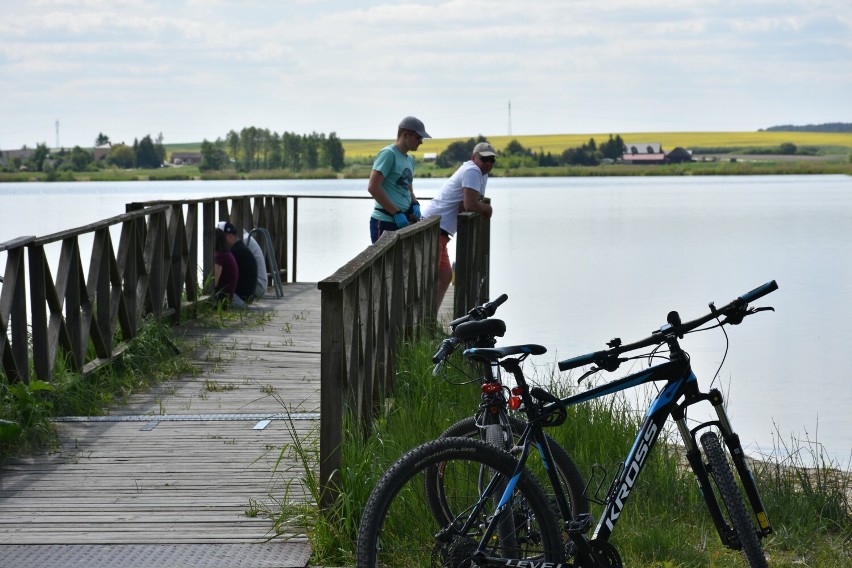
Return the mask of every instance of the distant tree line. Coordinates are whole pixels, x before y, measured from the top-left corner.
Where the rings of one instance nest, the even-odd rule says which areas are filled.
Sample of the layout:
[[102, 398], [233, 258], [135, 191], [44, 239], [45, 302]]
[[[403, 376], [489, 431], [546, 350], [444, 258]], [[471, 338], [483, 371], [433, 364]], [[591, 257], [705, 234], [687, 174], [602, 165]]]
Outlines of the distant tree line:
[[[606, 160], [617, 160], [622, 158], [625, 151], [625, 145], [620, 134], [614, 137], [610, 135], [607, 141], [598, 145], [592, 137], [588, 142], [577, 147], [567, 148], [560, 154], [554, 155], [550, 152], [536, 151], [525, 147], [516, 139], [511, 140], [504, 150], [499, 153], [499, 163], [503, 166], [511, 168], [524, 167], [549, 167], [575, 165], [595, 166]], [[486, 140], [481, 134], [477, 139], [471, 138], [465, 141], [453, 142], [442, 152], [436, 157], [436, 165], [443, 168], [452, 167], [469, 159], [476, 144]]]
[[330, 135], [314, 133], [303, 135], [287, 132], [279, 134], [266, 129], [247, 127], [238, 132], [231, 130], [224, 139], [218, 138], [213, 142], [204, 139], [201, 148], [202, 160], [200, 166], [201, 171], [234, 169], [241, 171], [287, 169], [295, 172], [325, 168], [340, 172], [343, 168], [345, 155], [342, 142], [333, 131]]
[[835, 123], [811, 124], [802, 126], [790, 125], [784, 125], [774, 126], [764, 129], [759, 129], [759, 131], [802, 132], [831, 132], [835, 133], [844, 132], [852, 132], [852, 123], [847, 123], [833, 122]]
[[[102, 160], [95, 162], [93, 150], [75, 146], [70, 150], [63, 148], [50, 150], [45, 143], [37, 144], [33, 152], [28, 152], [26, 146], [13, 157], [4, 161], [3, 169], [7, 171], [18, 171], [22, 169], [53, 174], [68, 171], [78, 172], [93, 171], [105, 167], [115, 167], [123, 169], [140, 168], [157, 168], [162, 166], [166, 157], [162, 133], [154, 139], [149, 135], [144, 136], [141, 140], [135, 139], [131, 147], [123, 143], [111, 145]], [[95, 146], [102, 147], [110, 144], [109, 136], [99, 133], [95, 141]]]

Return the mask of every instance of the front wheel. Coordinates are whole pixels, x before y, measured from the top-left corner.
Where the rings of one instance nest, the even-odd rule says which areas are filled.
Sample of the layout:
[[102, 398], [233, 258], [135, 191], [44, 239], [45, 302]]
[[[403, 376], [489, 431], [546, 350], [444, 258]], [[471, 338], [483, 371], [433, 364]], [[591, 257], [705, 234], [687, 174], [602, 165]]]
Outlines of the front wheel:
[[[488, 539], [484, 537], [495, 512], [495, 492], [511, 478], [518, 462], [510, 455], [479, 440], [446, 438], [428, 442], [407, 453], [390, 468], [375, 486], [362, 515], [357, 544], [357, 566], [363, 568], [399, 566], [472, 566], [478, 549], [488, 556], [540, 562], [560, 562], [563, 558], [560, 526], [540, 485], [526, 472], [521, 473], [507, 503], [512, 511], [516, 505], [524, 508], [524, 523], [517, 523], [513, 535], [501, 534], [505, 526], [498, 521]], [[451, 519], [443, 520], [436, 515], [426, 489], [437, 475], [441, 477], [445, 498], [456, 513]]]
[[712, 432], [706, 432], [701, 437], [701, 442], [708, 464], [708, 470], [724, 503], [732, 526], [735, 531], [745, 557], [750, 567], [755, 568], [764, 568], [768, 566], [758, 533], [744, 504], [742, 495], [737, 486], [730, 466], [717, 435]]

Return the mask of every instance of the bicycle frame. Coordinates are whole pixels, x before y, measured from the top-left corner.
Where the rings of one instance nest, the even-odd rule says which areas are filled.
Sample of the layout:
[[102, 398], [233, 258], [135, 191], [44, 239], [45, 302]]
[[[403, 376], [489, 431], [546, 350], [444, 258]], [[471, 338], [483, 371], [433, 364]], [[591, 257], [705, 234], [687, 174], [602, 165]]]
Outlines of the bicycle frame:
[[[544, 421], [561, 407], [572, 406], [647, 383], [666, 381], [665, 385], [651, 403], [631, 448], [603, 502], [604, 510], [592, 534], [591, 540], [608, 541], [612, 534], [651, 451], [658, 440], [666, 421], [672, 417], [684, 442], [688, 462], [696, 477], [712, 519], [723, 543], [732, 548], [740, 548], [734, 530], [726, 522], [712, 486], [696, 440], [698, 431], [711, 426], [718, 427], [729, 450], [751, 506], [757, 519], [761, 538], [773, 532], [737, 435], [733, 432], [730, 421], [724, 408], [722, 394], [716, 389], [702, 394], [686, 354], [672, 360], [559, 400], [560, 404], [548, 403], [538, 408], [528, 393], [523, 397], [529, 421], [520, 442], [522, 448], [516, 474], [524, 470], [532, 443], [536, 446], [541, 456], [569, 534], [580, 550], [598, 562], [597, 556], [584, 536], [589, 526], [576, 526], [572, 528], [564, 495], [554, 477], [551, 453], [544, 437]], [[686, 423], [686, 408], [703, 401], [710, 401], [716, 413], [717, 420], [705, 422], [690, 430]], [[503, 366], [514, 374], [518, 383], [526, 389], [526, 383], [517, 360], [501, 360]]]

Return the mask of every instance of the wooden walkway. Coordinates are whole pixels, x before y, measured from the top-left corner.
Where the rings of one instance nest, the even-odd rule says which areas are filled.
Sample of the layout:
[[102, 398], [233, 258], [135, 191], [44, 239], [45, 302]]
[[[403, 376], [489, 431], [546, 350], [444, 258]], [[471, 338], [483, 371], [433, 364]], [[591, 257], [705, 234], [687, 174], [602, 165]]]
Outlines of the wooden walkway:
[[[271, 519], [263, 512], [280, 509], [280, 502], [308, 499], [301, 482], [305, 470], [291, 451], [294, 432], [312, 451], [318, 448], [320, 341], [320, 294], [315, 284], [288, 284], [281, 299], [269, 297], [251, 306], [243, 319], [218, 328], [187, 326], [184, 338], [195, 347], [193, 357], [199, 373], [170, 381], [114, 410], [109, 416], [72, 418], [59, 424], [62, 444], [54, 453], [19, 459], [0, 468], [0, 558], [8, 559], [9, 545], [235, 545], [264, 542], [273, 536]], [[300, 551], [293, 566], [305, 566], [309, 552], [302, 530], [294, 526], [289, 534]], [[165, 566], [171, 563], [157, 560], [156, 565]], [[58, 565], [75, 565], [71, 560]], [[291, 420], [281, 419], [290, 412]]]

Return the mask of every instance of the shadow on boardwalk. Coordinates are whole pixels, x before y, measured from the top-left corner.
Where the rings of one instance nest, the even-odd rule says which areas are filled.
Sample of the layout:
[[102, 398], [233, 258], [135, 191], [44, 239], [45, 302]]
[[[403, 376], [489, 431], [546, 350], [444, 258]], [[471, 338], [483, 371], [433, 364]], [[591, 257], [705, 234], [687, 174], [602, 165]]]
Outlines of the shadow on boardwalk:
[[[320, 294], [315, 284], [286, 285], [283, 299], [267, 298], [253, 305], [245, 319], [254, 325], [235, 323], [219, 328], [189, 326], [183, 330], [188, 343], [196, 346], [192, 356], [200, 372], [175, 379], [146, 394], [133, 396], [128, 404], [114, 409], [108, 417], [77, 417], [58, 424], [63, 444], [55, 453], [30, 457], [5, 464], [0, 473], [0, 564], [50, 566], [216, 566], [276, 567], [305, 566], [310, 552], [304, 535], [295, 527], [287, 544], [280, 537], [270, 542], [272, 522], [262, 514], [254, 515], [256, 502], [269, 503], [282, 499], [287, 481], [301, 479], [301, 466], [294, 462], [278, 464], [278, 474], [272, 475], [282, 448], [292, 441], [290, 430], [294, 427], [299, 437], [314, 436], [318, 430], [320, 347]], [[290, 499], [305, 499], [298, 481], [290, 487]], [[279, 418], [288, 411], [294, 414], [291, 422]]]

